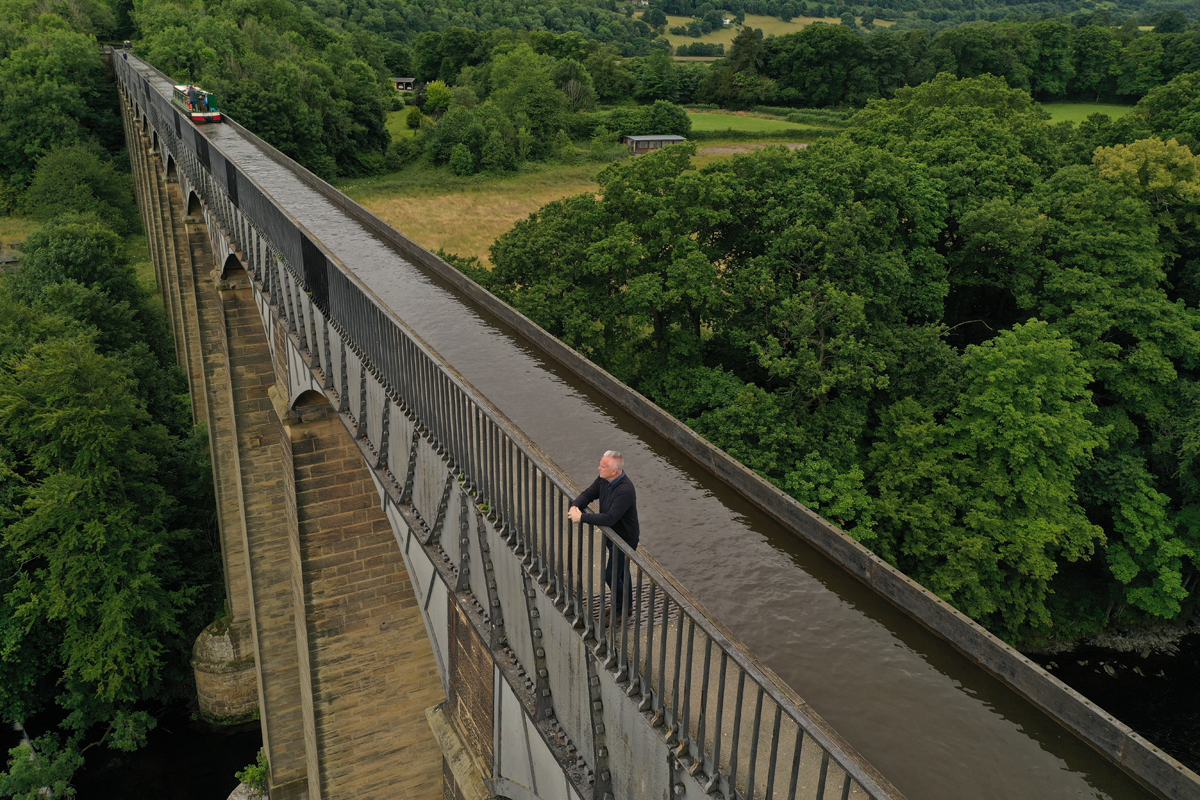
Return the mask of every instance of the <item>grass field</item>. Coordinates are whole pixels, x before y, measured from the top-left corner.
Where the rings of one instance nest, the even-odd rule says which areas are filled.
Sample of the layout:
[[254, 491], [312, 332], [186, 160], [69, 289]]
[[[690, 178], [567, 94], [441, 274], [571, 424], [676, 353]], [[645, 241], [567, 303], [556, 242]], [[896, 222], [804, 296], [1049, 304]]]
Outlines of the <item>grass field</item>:
[[1103, 113], [1115, 119], [1128, 113], [1132, 110], [1134, 106], [1096, 103], [1043, 103], [1043, 108], [1050, 113], [1053, 122], [1069, 121], [1073, 123], [1079, 123], [1092, 113]]
[[[333, 184], [397, 230], [433, 252], [441, 249], [462, 256], [476, 256], [490, 267], [489, 250], [492, 243], [517, 222], [552, 201], [573, 195], [599, 191], [596, 176], [608, 164], [592, 163], [571, 166], [556, 164], [528, 164], [518, 174], [500, 177], [484, 174], [466, 177], [455, 176], [445, 167], [434, 167], [420, 161], [394, 173], [373, 178], [336, 180]], [[795, 130], [801, 134], [805, 126], [748, 116], [706, 113], [697, 116], [717, 118], [713, 129], [722, 130], [734, 125], [760, 126], [766, 122], [770, 127], [737, 127], [736, 130]], [[696, 143], [701, 148], [728, 146], [732, 152], [695, 157], [693, 162], [697, 168], [732, 156], [734, 150], [743, 151], [762, 143], [714, 140]]]
[[[836, 17], [813, 18], [809, 17], [797, 17], [788, 22], [784, 22], [777, 17], [754, 15], [746, 15], [744, 26], [754, 29], [762, 29], [764, 36], [771, 34], [779, 36], [797, 32], [816, 21], [820, 21], [829, 24], [840, 24], [840, 19]], [[738, 26], [730, 25], [718, 31], [714, 31], [697, 39], [687, 36], [680, 36], [668, 33], [663, 34], [674, 47], [697, 42], [725, 44], [727, 49], [739, 31]], [[667, 28], [685, 26], [694, 18], [668, 15]], [[884, 21], [877, 21], [876, 26], [887, 27], [895, 23]]]
[[0, 257], [17, 255], [9, 246], [12, 241], [22, 241], [40, 227], [40, 223], [21, 217], [0, 216]]
[[726, 130], [759, 132], [766, 131], [802, 131], [815, 126], [788, 122], [783, 120], [740, 114], [709, 112], [689, 112], [693, 129], [699, 131], [721, 131]]
[[162, 312], [166, 312], [162, 295], [158, 290], [157, 281], [148, 247], [148, 237], [144, 234], [126, 236], [127, 256], [131, 265], [134, 269], [139, 283], [148, 293], [150, 305]]
[[391, 112], [387, 113], [385, 125], [393, 139], [415, 135], [415, 130], [407, 127], [406, 122], [407, 115], [410, 109], [406, 108], [399, 111]]
[[605, 165], [591, 164], [576, 166], [550, 165], [533, 167], [516, 175], [498, 178], [481, 175], [462, 178], [454, 176], [446, 169], [417, 164], [396, 173], [376, 178], [338, 182], [338, 187], [395, 228], [430, 250], [442, 249], [463, 256], [475, 256], [487, 262], [489, 249], [493, 241], [515, 223], [551, 201], [571, 195], [598, 191], [595, 176]]

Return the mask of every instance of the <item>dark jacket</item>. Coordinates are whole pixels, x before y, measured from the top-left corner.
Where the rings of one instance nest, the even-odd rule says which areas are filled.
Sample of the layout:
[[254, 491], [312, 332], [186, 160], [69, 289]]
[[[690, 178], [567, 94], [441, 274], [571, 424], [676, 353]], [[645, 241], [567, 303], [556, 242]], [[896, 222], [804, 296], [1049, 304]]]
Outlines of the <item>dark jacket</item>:
[[[611, 483], [600, 476], [573, 501], [573, 505], [583, 511], [580, 522], [609, 527], [631, 546], [637, 548], [640, 536], [640, 529], [637, 512], [635, 487], [624, 472], [616, 481]], [[598, 498], [600, 513], [590, 513], [586, 511], [587, 505]]]

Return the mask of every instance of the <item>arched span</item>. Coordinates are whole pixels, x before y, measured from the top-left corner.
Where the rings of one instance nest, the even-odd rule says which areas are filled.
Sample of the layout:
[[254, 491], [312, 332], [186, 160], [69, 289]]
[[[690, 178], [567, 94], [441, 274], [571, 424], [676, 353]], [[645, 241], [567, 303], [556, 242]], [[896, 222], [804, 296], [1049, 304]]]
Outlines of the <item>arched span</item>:
[[335, 413], [334, 407], [326, 396], [320, 391], [316, 387], [302, 390], [292, 389], [291, 393], [295, 395], [290, 401], [287, 416], [291, 422], [302, 423], [310, 422], [325, 418]]
[[201, 217], [203, 214], [203, 208], [198, 196], [194, 191], [190, 191], [188, 196], [187, 211], [187, 215], [190, 217]]
[[151, 152], [157, 154], [159, 151], [159, 144], [157, 131], [152, 131], [151, 136]]
[[166, 173], [167, 179], [169, 182], [177, 178], [177, 171], [174, 157], [168, 154], [167, 158]]
[[301, 392], [292, 403], [290, 410], [299, 411], [329, 405], [329, 400], [321, 393], [312, 389]]
[[243, 265], [238, 257], [235, 253], [230, 253], [223, 263], [220, 275], [221, 279], [234, 280], [245, 276], [245, 270]]
[[[507, 798], [507, 800], [544, 800], [541, 796], [528, 788], [503, 777], [494, 777], [487, 781], [490, 789], [499, 797]], [[572, 793], [566, 783], [564, 775], [564, 783], [561, 789], [563, 793], [559, 796], [570, 797]], [[559, 790], [559, 787], [547, 787], [553, 790]]]

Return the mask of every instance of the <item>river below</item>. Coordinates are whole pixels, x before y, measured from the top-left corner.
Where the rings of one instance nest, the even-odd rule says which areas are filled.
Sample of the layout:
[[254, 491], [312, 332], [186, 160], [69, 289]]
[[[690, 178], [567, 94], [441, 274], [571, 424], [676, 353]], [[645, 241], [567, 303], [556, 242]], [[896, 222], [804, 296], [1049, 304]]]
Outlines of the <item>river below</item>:
[[[1180, 640], [1176, 654], [1157, 653], [1144, 656], [1087, 646], [1051, 656], [1033, 656], [1041, 665], [1194, 770], [1200, 771], [1200, 680], [1200, 634], [1191, 634]], [[165, 710], [146, 747], [135, 753], [89, 754], [89, 766], [77, 775], [75, 782], [80, 800], [121, 800], [142, 796], [165, 800], [224, 800], [238, 784], [234, 774], [254, 761], [262, 740], [257, 722], [226, 733], [191, 719], [191, 711], [182, 704]]]
[[79, 800], [127, 800], [140, 797], [158, 800], [225, 800], [238, 784], [236, 773], [255, 761], [262, 739], [259, 723], [255, 722], [227, 731], [219, 731], [202, 722], [192, 719], [191, 711], [184, 703], [168, 708], [158, 716], [158, 726], [149, 734], [147, 746], [132, 754], [109, 750], [88, 754], [88, 765], [76, 775], [74, 782]]
[[1153, 653], [1143, 656], [1135, 652], [1122, 652], [1090, 646], [1081, 646], [1070, 652], [1048, 656], [1030, 655], [1043, 667], [1194, 771], [1200, 771], [1200, 633], [1191, 633], [1180, 640], [1174, 653]]

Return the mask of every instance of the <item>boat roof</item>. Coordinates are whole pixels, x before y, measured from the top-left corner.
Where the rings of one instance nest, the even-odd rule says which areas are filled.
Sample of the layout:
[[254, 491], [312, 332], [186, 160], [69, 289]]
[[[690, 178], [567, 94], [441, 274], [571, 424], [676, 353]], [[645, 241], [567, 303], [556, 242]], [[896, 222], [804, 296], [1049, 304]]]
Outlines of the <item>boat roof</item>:
[[193, 84], [175, 84], [174, 87], [177, 90], [185, 92], [187, 91], [189, 87], [194, 88], [206, 94], [212, 94], [209, 91], [197, 85]]

